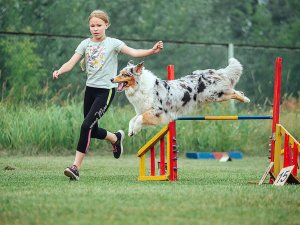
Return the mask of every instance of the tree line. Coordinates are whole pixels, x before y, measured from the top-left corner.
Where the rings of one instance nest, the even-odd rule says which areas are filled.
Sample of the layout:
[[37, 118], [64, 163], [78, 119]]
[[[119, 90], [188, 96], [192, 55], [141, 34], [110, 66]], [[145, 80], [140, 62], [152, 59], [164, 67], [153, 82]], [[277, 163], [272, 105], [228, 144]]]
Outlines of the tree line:
[[[90, 12], [95, 9], [104, 9], [110, 14], [111, 24], [107, 34], [125, 41], [127, 45], [137, 48], [150, 48], [156, 40], [165, 40], [165, 49], [159, 54], [145, 59], [146, 68], [151, 70], [162, 78], [166, 78], [166, 66], [174, 63], [176, 78], [185, 75], [196, 69], [219, 68], [226, 66], [228, 58], [228, 47], [217, 43], [235, 43], [235, 57], [239, 59], [244, 67], [244, 72], [238, 85], [238, 89], [245, 91], [249, 97], [260, 104], [272, 99], [273, 87], [274, 59], [278, 56], [283, 57], [283, 81], [282, 92], [288, 96], [299, 97], [299, 89], [300, 77], [298, 73], [300, 65], [299, 56], [300, 41], [298, 37], [300, 30], [300, 2], [296, 0], [253, 0], [245, 1], [223, 0], [192, 0], [180, 1], [154, 0], [150, 1], [138, 0], [95, 1], [87, 0], [68, 1], [62, 0], [53, 1], [49, 0], [0, 0], [0, 76], [1, 100], [14, 103], [21, 102], [44, 102], [49, 100], [59, 103], [81, 99], [81, 95], [84, 88], [85, 74], [81, 72], [79, 66], [56, 82], [52, 81], [52, 71], [57, 68], [71, 56], [83, 37], [89, 37], [89, 31], [87, 18]], [[131, 59], [121, 54], [119, 68], [123, 67]], [[4, 32], [9, 32], [22, 33], [22, 35], [9, 35]], [[124, 102], [125, 97], [121, 94], [118, 102]], [[275, 48], [271, 46], [280, 46], [288, 49]], [[50, 34], [46, 35], [23, 35], [27, 34]]]

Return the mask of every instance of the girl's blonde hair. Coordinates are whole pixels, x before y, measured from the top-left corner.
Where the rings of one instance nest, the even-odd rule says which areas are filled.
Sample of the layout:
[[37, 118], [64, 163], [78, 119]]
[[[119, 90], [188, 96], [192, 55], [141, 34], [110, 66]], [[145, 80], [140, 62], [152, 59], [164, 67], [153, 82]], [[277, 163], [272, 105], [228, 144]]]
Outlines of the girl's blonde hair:
[[[98, 18], [102, 20], [109, 26], [110, 26], [110, 20], [108, 15], [105, 11], [101, 10], [96, 10], [92, 11], [88, 18], [88, 23], [92, 17], [94, 17]], [[84, 70], [85, 72], [86, 67], [85, 69], [85, 55], [82, 60], [80, 62], [80, 66], [83, 72]]]
[[98, 18], [102, 20], [109, 25], [110, 25], [110, 20], [108, 15], [105, 11], [101, 10], [95, 10], [92, 12], [91, 13], [88, 18], [88, 20], [89, 22], [91, 18], [94, 17]]

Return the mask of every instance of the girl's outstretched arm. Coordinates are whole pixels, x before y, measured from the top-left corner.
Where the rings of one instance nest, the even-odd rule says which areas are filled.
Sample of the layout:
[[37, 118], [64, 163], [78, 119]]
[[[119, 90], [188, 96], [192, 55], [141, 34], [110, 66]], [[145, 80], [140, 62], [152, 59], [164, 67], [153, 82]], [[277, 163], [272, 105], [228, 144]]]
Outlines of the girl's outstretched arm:
[[163, 49], [163, 43], [162, 41], [158, 41], [153, 47], [152, 49], [136, 49], [129, 47], [126, 44], [121, 50], [121, 52], [129, 56], [134, 57], [143, 57], [158, 53]]
[[59, 70], [55, 70], [53, 73], [53, 79], [58, 79], [59, 76], [64, 73], [68, 72], [73, 69], [73, 68], [80, 59], [82, 56], [82, 55], [78, 53], [74, 53], [74, 54], [70, 59], [70, 60], [63, 64]]

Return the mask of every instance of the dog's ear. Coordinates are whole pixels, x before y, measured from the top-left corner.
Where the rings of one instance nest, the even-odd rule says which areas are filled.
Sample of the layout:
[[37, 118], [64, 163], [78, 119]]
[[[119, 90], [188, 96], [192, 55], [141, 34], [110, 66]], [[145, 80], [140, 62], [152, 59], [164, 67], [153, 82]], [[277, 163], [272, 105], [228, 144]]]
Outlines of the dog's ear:
[[144, 67], [144, 62], [145, 61], [141, 62], [140, 63], [136, 65], [135, 70], [135, 71], [137, 74], [141, 74], [142, 70]]
[[132, 60], [130, 60], [127, 65], [128, 66], [130, 66], [134, 65], [134, 61]]

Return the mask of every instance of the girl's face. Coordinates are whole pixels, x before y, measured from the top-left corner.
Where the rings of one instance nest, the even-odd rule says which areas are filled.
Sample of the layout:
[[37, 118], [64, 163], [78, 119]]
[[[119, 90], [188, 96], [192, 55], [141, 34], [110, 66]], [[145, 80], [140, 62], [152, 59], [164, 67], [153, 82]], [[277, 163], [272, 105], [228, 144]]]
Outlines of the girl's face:
[[90, 31], [93, 37], [93, 41], [100, 41], [104, 40], [106, 36], [105, 37], [105, 32], [108, 27], [108, 24], [103, 21], [103, 20], [96, 17], [92, 17], [89, 22]]

